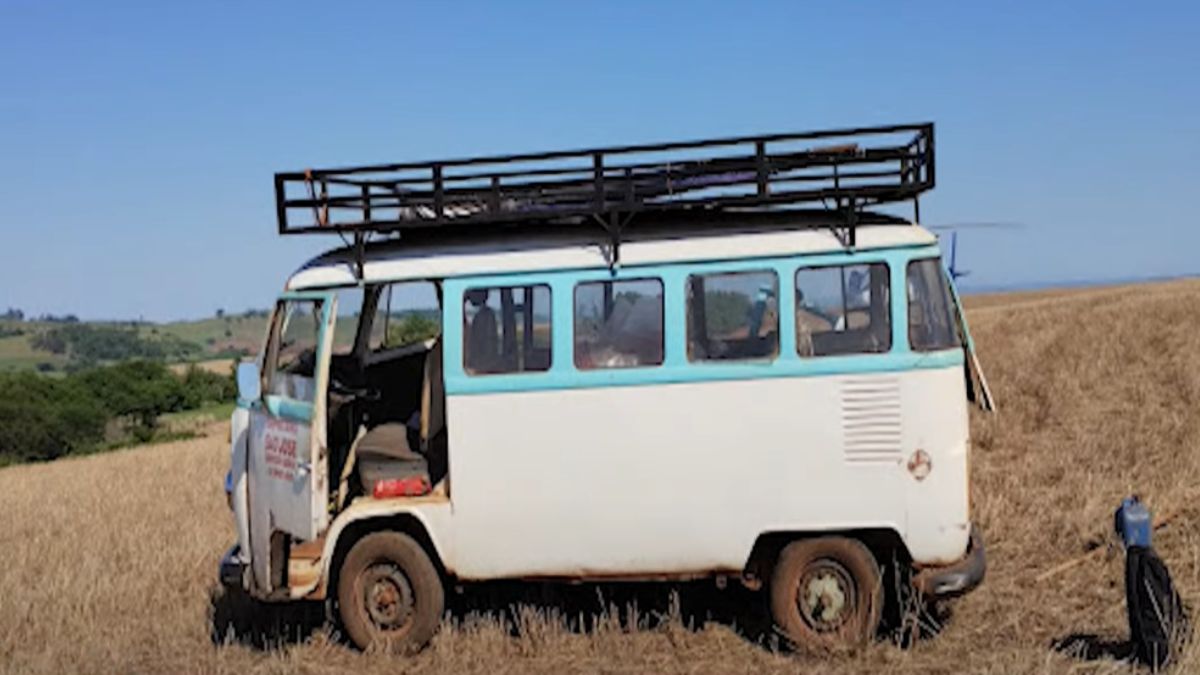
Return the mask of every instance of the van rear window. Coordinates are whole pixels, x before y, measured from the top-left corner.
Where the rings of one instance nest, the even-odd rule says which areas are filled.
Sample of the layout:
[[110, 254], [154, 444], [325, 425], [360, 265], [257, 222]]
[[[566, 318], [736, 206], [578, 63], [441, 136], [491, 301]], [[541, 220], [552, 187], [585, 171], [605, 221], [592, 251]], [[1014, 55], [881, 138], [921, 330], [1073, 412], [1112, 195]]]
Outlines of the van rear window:
[[779, 353], [778, 278], [774, 271], [745, 272], [692, 275], [688, 277], [688, 358], [692, 361], [771, 359]]
[[470, 288], [463, 295], [463, 361], [466, 372], [473, 375], [543, 371], [549, 370], [551, 362], [551, 292], [548, 285], [511, 287]]
[[796, 337], [798, 354], [803, 357], [886, 352], [891, 346], [890, 297], [889, 270], [885, 263], [873, 263], [802, 268], [796, 274]]
[[908, 328], [910, 346], [915, 351], [932, 351], [960, 347], [961, 342], [956, 323], [953, 302], [942, 265], [937, 258], [910, 261], [907, 268]]

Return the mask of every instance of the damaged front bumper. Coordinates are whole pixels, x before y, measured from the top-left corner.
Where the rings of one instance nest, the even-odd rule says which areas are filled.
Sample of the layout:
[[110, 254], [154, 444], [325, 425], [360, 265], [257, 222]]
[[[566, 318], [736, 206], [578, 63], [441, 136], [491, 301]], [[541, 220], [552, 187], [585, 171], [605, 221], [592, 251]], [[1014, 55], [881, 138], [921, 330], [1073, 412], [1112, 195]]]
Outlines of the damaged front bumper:
[[221, 559], [218, 570], [218, 577], [222, 585], [243, 590], [248, 590], [248, 565], [242, 560], [240, 548], [236, 543], [224, 555]]
[[962, 595], [977, 587], [984, 579], [986, 568], [985, 550], [981, 534], [976, 527], [972, 526], [967, 553], [962, 559], [949, 565], [924, 567], [913, 576], [913, 585], [919, 594], [929, 597], [946, 598]]

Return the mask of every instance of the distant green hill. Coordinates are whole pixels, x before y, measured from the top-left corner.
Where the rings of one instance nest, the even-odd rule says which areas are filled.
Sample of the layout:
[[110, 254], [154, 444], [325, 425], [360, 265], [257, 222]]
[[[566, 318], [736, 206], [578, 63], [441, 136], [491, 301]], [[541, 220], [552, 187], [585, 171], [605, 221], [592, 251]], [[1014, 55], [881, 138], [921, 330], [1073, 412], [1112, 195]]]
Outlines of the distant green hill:
[[[131, 322], [45, 321], [20, 321], [0, 319], [0, 372], [24, 371], [61, 372], [86, 366], [120, 362], [129, 359], [148, 359], [164, 361], [169, 364], [209, 362], [218, 359], [231, 359], [259, 353], [267, 328], [268, 315], [262, 310], [233, 315], [164, 323]], [[423, 311], [406, 311], [393, 314], [392, 330], [431, 330], [419, 320], [428, 319], [436, 333], [437, 314]], [[345, 315], [339, 318], [334, 340], [336, 344], [348, 344], [353, 340], [358, 320]], [[412, 318], [419, 322], [416, 326], [403, 321]]]
[[259, 350], [266, 331], [267, 317], [262, 315], [248, 316], [239, 315], [220, 318], [212, 318], [152, 325], [147, 327], [152, 333], [170, 336], [189, 342], [202, 345], [209, 356], [231, 354], [239, 351], [249, 354], [255, 353]]
[[172, 363], [195, 362], [257, 353], [265, 333], [267, 318], [262, 312], [167, 323], [111, 322], [61, 322], [0, 320], [0, 371], [29, 371], [56, 372], [83, 366], [114, 362], [132, 358], [152, 358]]
[[30, 343], [30, 334], [10, 334], [0, 339], [0, 371], [38, 370], [40, 365], [42, 370], [57, 370], [63, 368], [67, 362], [67, 356], [54, 354], [34, 349]]

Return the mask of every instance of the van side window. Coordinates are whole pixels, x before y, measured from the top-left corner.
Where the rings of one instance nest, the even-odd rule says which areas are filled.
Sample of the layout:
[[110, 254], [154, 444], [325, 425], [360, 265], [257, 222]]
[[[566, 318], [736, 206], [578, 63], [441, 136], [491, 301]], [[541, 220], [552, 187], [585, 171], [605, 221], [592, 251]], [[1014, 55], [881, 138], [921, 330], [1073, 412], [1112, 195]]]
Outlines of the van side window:
[[664, 350], [663, 283], [657, 279], [581, 283], [576, 286], [574, 300], [574, 362], [578, 369], [599, 369], [662, 365]]
[[960, 347], [961, 343], [956, 324], [953, 303], [942, 266], [937, 258], [910, 261], [907, 268], [908, 316], [908, 329], [911, 348], [916, 351], [932, 351]]
[[470, 288], [463, 295], [463, 362], [465, 370], [471, 375], [543, 371], [549, 370], [551, 360], [551, 293], [548, 285], [511, 287]]
[[689, 276], [687, 289], [688, 333], [688, 359], [694, 361], [762, 359], [777, 356], [779, 349], [778, 318], [778, 276], [772, 271], [753, 271]]
[[796, 274], [796, 337], [798, 354], [803, 357], [886, 352], [891, 346], [889, 272], [886, 263], [863, 264], [802, 268]]
[[368, 342], [370, 351], [389, 350], [429, 340], [441, 334], [441, 312], [436, 283], [428, 281], [408, 281], [388, 284], [380, 288]]

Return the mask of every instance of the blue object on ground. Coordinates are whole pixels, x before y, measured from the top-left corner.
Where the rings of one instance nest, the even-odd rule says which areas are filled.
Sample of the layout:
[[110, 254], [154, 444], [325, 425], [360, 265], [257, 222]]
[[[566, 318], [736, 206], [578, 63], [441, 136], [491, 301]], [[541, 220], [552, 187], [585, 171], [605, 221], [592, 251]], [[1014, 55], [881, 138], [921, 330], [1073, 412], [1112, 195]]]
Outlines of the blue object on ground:
[[1126, 549], [1136, 547], [1147, 548], [1151, 547], [1152, 527], [1152, 516], [1148, 507], [1136, 496], [1124, 498], [1115, 515], [1115, 530], [1122, 540]]

